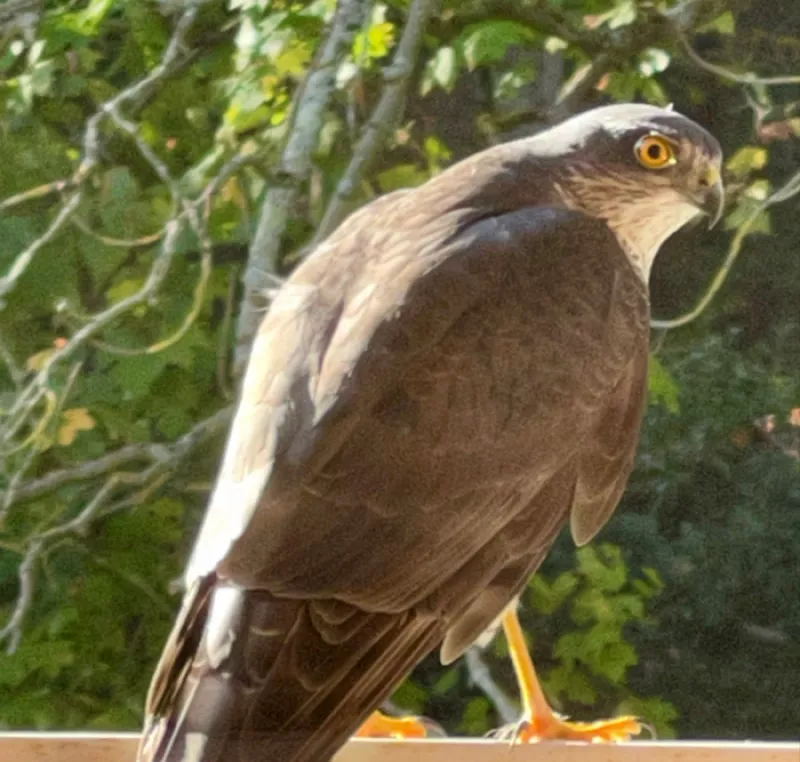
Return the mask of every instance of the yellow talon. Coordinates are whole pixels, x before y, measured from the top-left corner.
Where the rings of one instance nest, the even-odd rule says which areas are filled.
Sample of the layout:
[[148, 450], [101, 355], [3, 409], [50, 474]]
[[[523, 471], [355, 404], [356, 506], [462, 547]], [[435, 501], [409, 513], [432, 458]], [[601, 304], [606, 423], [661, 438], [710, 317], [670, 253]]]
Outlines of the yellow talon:
[[367, 738], [393, 738], [397, 739], [424, 738], [428, 735], [425, 724], [419, 718], [410, 716], [406, 717], [393, 717], [385, 715], [380, 712], [374, 712], [364, 723], [355, 734], [356, 737]]
[[540, 686], [518, 617], [516, 608], [512, 608], [503, 617], [503, 626], [523, 701], [523, 718], [513, 731], [514, 742], [529, 743], [550, 740], [575, 740], [593, 743], [624, 742], [641, 733], [642, 727], [636, 717], [626, 716], [592, 722], [568, 722], [551, 709]]
[[592, 722], [569, 722], [551, 711], [548, 717], [525, 718], [521, 721], [513, 736], [516, 743], [532, 743], [549, 740], [561, 740], [582, 741], [590, 743], [618, 743], [627, 741], [641, 732], [641, 725], [634, 716], [622, 716], [611, 719]]

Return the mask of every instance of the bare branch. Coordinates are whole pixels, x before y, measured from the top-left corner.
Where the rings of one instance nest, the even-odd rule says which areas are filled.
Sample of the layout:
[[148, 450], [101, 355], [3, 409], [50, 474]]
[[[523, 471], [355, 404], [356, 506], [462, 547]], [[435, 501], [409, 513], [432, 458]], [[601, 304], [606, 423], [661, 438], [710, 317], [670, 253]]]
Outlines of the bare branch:
[[74, 177], [69, 179], [50, 182], [27, 190], [9, 197], [0, 202], [0, 212], [2, 212], [27, 202], [44, 198], [48, 196], [63, 193], [76, 187]]
[[71, 218], [71, 223], [84, 234], [89, 236], [109, 247], [129, 249], [148, 247], [158, 242], [163, 236], [163, 229], [155, 233], [149, 235], [145, 235], [135, 239], [122, 239], [104, 235], [96, 232], [82, 219], [76, 214]]
[[22, 385], [25, 375], [23, 371], [17, 364], [13, 354], [6, 344], [0, 333], [0, 358], [5, 366], [14, 386], [19, 389]]
[[105, 351], [120, 355], [131, 356], [155, 354], [163, 351], [172, 346], [183, 338], [199, 316], [201, 310], [212, 271], [212, 245], [207, 233], [203, 227], [201, 242], [201, 273], [194, 290], [192, 305], [178, 329], [165, 338], [147, 347], [134, 349], [114, 346], [95, 339], [94, 344]]
[[110, 114], [117, 114], [121, 105], [141, 100], [152, 87], [171, 73], [180, 61], [186, 35], [197, 14], [198, 3], [190, 6], [181, 16], [159, 64], [148, 75], [104, 103], [88, 121], [83, 140], [83, 158], [78, 168], [71, 178], [18, 195], [6, 201], [6, 207], [34, 197], [73, 186], [76, 190], [59, 212], [43, 234], [17, 256], [7, 274], [0, 279], [0, 299], [15, 287], [37, 253], [55, 237], [76, 211], [84, 195], [84, 183], [100, 162], [99, 128], [102, 121]]
[[0, 279], [0, 299], [13, 289], [40, 249], [50, 242], [54, 238], [76, 210], [82, 199], [83, 193], [82, 189], [74, 193], [64, 205], [43, 234], [35, 240], [17, 256], [9, 269], [7, 274]]
[[255, 233], [249, 249], [247, 265], [243, 276], [244, 292], [238, 321], [234, 365], [234, 374], [239, 377], [243, 373], [264, 307], [262, 296], [270, 275], [277, 272], [282, 238], [287, 225], [291, 209], [297, 197], [300, 187], [310, 173], [313, 149], [317, 144], [326, 108], [334, 88], [337, 69], [351, 47], [357, 31], [362, 27], [371, 3], [367, 0], [340, 0], [337, 5], [330, 31], [316, 63], [311, 69], [295, 103], [292, 123], [277, 173], [284, 181], [269, 188], [260, 211]]
[[[128, 448], [85, 465], [81, 477], [76, 477], [78, 467], [70, 472], [56, 472], [19, 489], [42, 495], [69, 481], [105, 474], [115, 467], [145, 454], [156, 459], [153, 464], [137, 474], [117, 472], [109, 475], [101, 487], [82, 511], [69, 520], [29, 537], [24, 555], [18, 571], [19, 593], [14, 609], [7, 623], [0, 631], [0, 641], [8, 639], [8, 652], [13, 653], [19, 645], [25, 618], [32, 602], [35, 589], [35, 572], [38, 559], [52, 543], [70, 535], [85, 533], [95, 521], [123, 508], [140, 504], [150, 497], [164, 482], [168, 473], [175, 470], [198, 446], [226, 428], [232, 416], [232, 407], [227, 407], [197, 424], [172, 445], [157, 449], [152, 444], [146, 453], [134, 453]], [[132, 488], [143, 488], [109, 506], [109, 501], [121, 486]], [[124, 450], [125, 458], [120, 457]]]
[[381, 97], [355, 149], [350, 162], [339, 182], [313, 240], [309, 250], [327, 237], [339, 224], [347, 214], [350, 201], [373, 164], [388, 135], [395, 129], [403, 113], [406, 94], [420, 49], [425, 28], [429, 19], [440, 6], [439, 0], [414, 0], [409, 10], [408, 17], [390, 67], [384, 72], [385, 84]]
[[17, 464], [7, 483], [7, 489], [2, 493], [0, 493], [0, 527], [3, 524], [13, 504], [19, 485], [25, 477], [32, 466], [37, 454], [36, 449], [31, 447], [24, 452], [21, 462]]
[[716, 274], [710, 286], [694, 308], [681, 316], [670, 320], [651, 320], [651, 327], [655, 329], [666, 330], [677, 328], [686, 325], [700, 316], [710, 304], [723, 285], [733, 266], [740, 252], [745, 238], [750, 232], [758, 219], [770, 206], [787, 201], [800, 193], [800, 171], [790, 178], [784, 186], [756, 206], [741, 225], [737, 229], [731, 241], [726, 258]]
[[712, 63], [706, 60], [696, 52], [683, 32], [677, 29], [678, 37], [688, 56], [697, 66], [718, 77], [741, 84], [748, 85], [779, 86], [800, 84], [800, 75], [793, 75], [770, 77], [763, 77], [749, 72], [742, 74]]
[[156, 257], [146, 280], [141, 289], [95, 316], [78, 330], [65, 345], [49, 356], [37, 374], [15, 401], [8, 414], [9, 421], [3, 438], [6, 443], [16, 433], [45, 393], [52, 368], [58, 363], [70, 357], [91, 338], [112, 321], [149, 299], [158, 289], [169, 271], [176, 248], [178, 236], [183, 226], [182, 216], [169, 221], [165, 227], [165, 234], [160, 251]]
[[547, 111], [544, 119], [550, 124], [558, 122], [573, 114], [580, 106], [588, 95], [597, 85], [606, 73], [612, 69], [614, 62], [612, 56], [607, 53], [597, 53], [589, 64], [578, 69], [562, 86], [556, 101]]
[[24, 619], [32, 602], [35, 589], [34, 575], [36, 562], [42, 550], [42, 542], [33, 541], [29, 547], [18, 569], [19, 587], [19, 594], [13, 611], [6, 625], [0, 631], [0, 643], [7, 638], [9, 642], [7, 651], [11, 654], [15, 652], [21, 639]]
[[[106, 474], [126, 464], [143, 459], [158, 461], [165, 460], [169, 453], [163, 445], [144, 443], [125, 446], [96, 460], [86, 461], [70, 468], [51, 471], [41, 478], [20, 485], [13, 493], [13, 502], [23, 502], [40, 497], [51, 492], [68, 483], [86, 481]], [[12, 490], [0, 491], [0, 500], [5, 500]]]
[[172, 176], [167, 165], [156, 153], [152, 148], [140, 135], [136, 124], [122, 115], [118, 103], [108, 104], [105, 111], [115, 125], [131, 137], [141, 155], [149, 164], [159, 178], [169, 191], [177, 210], [184, 199], [177, 182]]

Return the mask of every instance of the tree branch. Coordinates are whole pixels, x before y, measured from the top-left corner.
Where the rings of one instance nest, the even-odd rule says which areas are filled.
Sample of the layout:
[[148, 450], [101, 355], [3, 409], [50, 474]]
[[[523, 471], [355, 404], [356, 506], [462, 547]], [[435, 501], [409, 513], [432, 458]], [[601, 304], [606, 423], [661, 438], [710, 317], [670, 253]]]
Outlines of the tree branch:
[[390, 67], [384, 72], [385, 84], [381, 97], [355, 149], [349, 165], [340, 180], [323, 217], [309, 250], [327, 237], [341, 222], [348, 212], [350, 200], [357, 190], [363, 177], [368, 173], [387, 137], [396, 127], [403, 113], [406, 94], [421, 46], [424, 31], [429, 19], [437, 10], [441, 0], [414, 0], [409, 10], [408, 17]]
[[106, 474], [124, 465], [138, 460], [147, 459], [154, 461], [161, 461], [168, 458], [168, 451], [163, 445], [148, 443], [141, 443], [126, 446], [97, 459], [83, 462], [73, 467], [51, 471], [41, 478], [25, 483], [13, 490], [0, 491], [0, 503], [10, 498], [9, 506], [15, 503], [31, 500], [52, 492], [68, 483], [84, 481]]
[[580, 106], [588, 95], [597, 85], [606, 73], [613, 68], [613, 57], [607, 53], [599, 53], [593, 57], [591, 63], [578, 69], [563, 85], [555, 102], [547, 111], [545, 118], [549, 124], [554, 124], [572, 115]]
[[340, 64], [350, 50], [357, 31], [362, 27], [371, 3], [367, 0], [338, 0], [329, 35], [323, 44], [317, 63], [313, 65], [297, 98], [289, 134], [277, 172], [283, 181], [270, 187], [262, 204], [243, 277], [244, 292], [238, 321], [234, 362], [234, 375], [242, 376], [265, 306], [262, 295], [271, 275], [278, 271], [282, 238], [301, 185], [310, 174], [313, 150], [317, 144], [328, 102], [335, 86], [336, 73]]
[[749, 234], [760, 215], [773, 205], [789, 200], [800, 193], [800, 171], [790, 178], [785, 185], [756, 206], [745, 220], [737, 229], [731, 241], [726, 258], [716, 274], [710, 286], [694, 308], [686, 313], [676, 318], [668, 320], [651, 320], [651, 328], [665, 330], [681, 327], [691, 322], [700, 316], [710, 304], [723, 285], [733, 266], [740, 252], [745, 238]]
[[800, 84], [800, 75], [793, 75], [770, 77], [764, 77], [748, 72], [744, 74], [740, 74], [724, 67], [711, 63], [700, 56], [692, 46], [684, 33], [681, 29], [676, 28], [676, 34], [688, 56], [697, 66], [710, 73], [723, 79], [745, 85], [758, 85], [769, 86], [792, 85]]
[[14, 288], [38, 252], [55, 237], [76, 211], [85, 193], [85, 182], [100, 162], [99, 128], [102, 121], [110, 114], [116, 113], [123, 104], [139, 100], [156, 84], [167, 77], [179, 62], [187, 33], [197, 15], [197, 7], [203, 0], [191, 5], [181, 16], [159, 64], [145, 77], [101, 105], [93, 116], [88, 120], [83, 141], [83, 158], [78, 168], [71, 178], [16, 195], [6, 202], [6, 208], [17, 203], [68, 187], [75, 187], [75, 191], [50, 224], [45, 232], [16, 257], [7, 274], [0, 279], [0, 299]]
[[[226, 428], [232, 416], [233, 407], [227, 407], [199, 423], [170, 446], [163, 446], [158, 450], [151, 444], [148, 453], [134, 453], [127, 448], [67, 472], [56, 472], [19, 488], [21, 493], [28, 489], [28, 494], [40, 496], [69, 481], [105, 474], [124, 463], [146, 454], [156, 460], [153, 464], [136, 474], [118, 472], [110, 474], [100, 488], [82, 511], [67, 521], [31, 536], [26, 541], [27, 547], [18, 571], [19, 593], [11, 616], [0, 632], [0, 642], [8, 639], [8, 652], [13, 653], [19, 645], [25, 618], [32, 602], [35, 589], [35, 574], [37, 562], [42, 553], [55, 541], [70, 535], [85, 533], [94, 522], [123, 508], [140, 504], [162, 485], [168, 473], [175, 470], [198, 446]], [[130, 489], [144, 488], [112, 504], [107, 505], [120, 486], [126, 486]], [[82, 467], [81, 476], [76, 476]]]
[[48, 357], [37, 374], [24, 390], [17, 397], [8, 414], [8, 422], [3, 433], [3, 442], [7, 443], [22, 426], [47, 390], [49, 377], [53, 367], [71, 356], [99, 331], [118, 317], [148, 300], [158, 289], [169, 271], [183, 224], [182, 215], [169, 221], [166, 226], [161, 248], [141, 289], [128, 297], [114, 304], [104, 311], [95, 315], [73, 335], [67, 343]]

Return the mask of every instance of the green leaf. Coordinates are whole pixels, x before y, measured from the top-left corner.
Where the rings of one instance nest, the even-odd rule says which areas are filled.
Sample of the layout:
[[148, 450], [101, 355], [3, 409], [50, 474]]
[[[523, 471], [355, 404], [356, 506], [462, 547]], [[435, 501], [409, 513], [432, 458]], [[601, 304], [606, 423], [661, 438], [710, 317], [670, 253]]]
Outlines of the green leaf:
[[609, 13], [607, 22], [610, 29], [615, 29], [632, 24], [636, 19], [638, 14], [638, 10], [634, 0], [623, 0], [623, 2], [619, 3], [614, 10]]
[[169, 358], [164, 352], [150, 355], [125, 356], [119, 357], [111, 371], [111, 376], [119, 385], [123, 391], [122, 399], [129, 402], [138, 399], [147, 395], [152, 385], [168, 365]]
[[550, 586], [541, 575], [534, 576], [529, 586], [529, 601], [535, 610], [549, 616], [560, 608], [571, 594], [577, 589], [579, 582], [577, 577], [572, 571], [566, 571], [559, 575]]
[[480, 736], [485, 734], [490, 728], [489, 718], [490, 706], [488, 699], [482, 697], [471, 699], [464, 712], [462, 720], [458, 728], [460, 732], [470, 736]]
[[128, 298], [138, 292], [143, 287], [144, 281], [142, 278], [129, 278], [109, 288], [107, 292], [107, 296], [111, 304], [115, 304]]
[[697, 28], [697, 32], [704, 32], [715, 31], [720, 34], [729, 36], [735, 34], [736, 24], [734, 15], [732, 11], [726, 11], [707, 24], [702, 25]]
[[456, 52], [452, 47], [444, 46], [436, 51], [433, 57], [427, 61], [422, 80], [421, 92], [424, 96], [437, 86], [450, 93], [457, 80], [458, 68]]
[[393, 693], [392, 700], [405, 710], [415, 714], [419, 714], [423, 711], [427, 698], [427, 691], [412, 680], [407, 680]]
[[771, 184], [769, 180], [765, 178], [761, 178], [749, 184], [745, 191], [745, 196], [758, 202], [762, 202], [769, 197], [771, 190]]
[[643, 698], [629, 697], [620, 704], [616, 713], [632, 715], [640, 718], [654, 727], [657, 737], [661, 739], [673, 739], [677, 737], [674, 727], [674, 722], [679, 718], [679, 713], [673, 704], [663, 699], [656, 697]]
[[743, 146], [736, 151], [726, 163], [726, 168], [733, 174], [739, 177], [744, 177], [754, 171], [763, 169], [766, 165], [769, 158], [769, 154], [766, 148], [759, 146]]
[[750, 198], [745, 194], [733, 211], [726, 216], [723, 227], [727, 230], [737, 229], [747, 222], [749, 226], [748, 235], [757, 234], [772, 235], [771, 214], [766, 210], [756, 212], [761, 205], [761, 201]]
[[551, 670], [543, 681], [547, 693], [589, 706], [594, 705], [597, 699], [597, 694], [587, 676], [580, 670], [562, 665]]
[[471, 25], [466, 29], [461, 38], [461, 45], [462, 53], [469, 69], [473, 70], [477, 67], [487, 63], [497, 62], [504, 58], [510, 46], [532, 41], [535, 37], [528, 27], [514, 21], [487, 21]]
[[387, 7], [382, 3], [376, 5], [373, 10], [370, 26], [367, 30], [356, 35], [353, 48], [353, 56], [357, 62], [362, 62], [385, 57], [393, 47], [395, 36], [395, 24], [386, 21]]
[[653, 403], [663, 405], [671, 414], [677, 414], [681, 411], [679, 401], [680, 395], [680, 389], [675, 379], [664, 366], [655, 354], [651, 353], [649, 357], [649, 374], [648, 379], [649, 395]]
[[576, 553], [580, 572], [597, 590], [607, 592], [617, 592], [622, 588], [627, 579], [627, 567], [619, 548], [604, 542], [598, 547], [589, 545], [578, 549]]
[[75, 15], [80, 21], [83, 31], [88, 34], [96, 34], [98, 28], [109, 12], [114, 4], [114, 0], [90, 0], [86, 8]]
[[424, 142], [423, 147], [431, 172], [435, 173], [441, 170], [442, 163], [446, 162], [452, 157], [452, 153], [440, 139], [432, 135], [426, 137]]
[[633, 100], [642, 83], [640, 75], [635, 71], [626, 70], [628, 71], [614, 71], [609, 73], [607, 85], [605, 91], [617, 101], [629, 101]]
[[586, 27], [593, 30], [605, 25], [614, 30], [632, 24], [636, 19], [638, 14], [638, 10], [634, 0], [624, 0], [616, 4], [614, 8], [604, 13], [598, 14], [589, 14], [584, 16], [584, 23]]
[[423, 184], [428, 178], [428, 173], [422, 170], [414, 164], [400, 164], [385, 171], [378, 175], [378, 181], [381, 191], [385, 193], [402, 188], [409, 187], [413, 187]]
[[663, 88], [654, 78], [647, 78], [640, 84], [640, 90], [644, 98], [650, 103], [664, 107], [670, 103], [670, 100]]
[[443, 695], [449, 692], [458, 685], [458, 681], [459, 673], [457, 668], [454, 667], [447, 670], [434, 684], [432, 690], [436, 695]]
[[669, 54], [665, 50], [651, 47], [644, 50], [639, 57], [639, 70], [644, 76], [649, 77], [664, 71], [668, 68], [671, 58]]
[[53, 679], [66, 667], [74, 663], [74, 655], [70, 643], [66, 641], [30, 642], [23, 640], [23, 644], [12, 657], [8, 657], [3, 660], [3, 667], [0, 671], [0, 685], [4, 685], [9, 688], [20, 686], [30, 675], [38, 675], [40, 679]]
[[650, 567], [640, 569], [644, 579], [637, 579], [633, 581], [632, 585], [635, 591], [646, 600], [656, 597], [664, 590], [664, 584], [657, 570]]
[[282, 77], [287, 75], [297, 77], [302, 75], [312, 57], [312, 51], [309, 46], [302, 42], [297, 42], [287, 46], [277, 57], [274, 61], [275, 70], [278, 76]]
[[608, 679], [612, 682], [618, 684], [624, 681], [628, 668], [637, 664], [638, 660], [635, 650], [630, 644], [621, 641], [606, 644], [599, 656], [590, 666], [593, 673]]
[[561, 38], [554, 36], [550, 36], [545, 40], [544, 47], [549, 54], [554, 54], [560, 51], [568, 49], [569, 43]]

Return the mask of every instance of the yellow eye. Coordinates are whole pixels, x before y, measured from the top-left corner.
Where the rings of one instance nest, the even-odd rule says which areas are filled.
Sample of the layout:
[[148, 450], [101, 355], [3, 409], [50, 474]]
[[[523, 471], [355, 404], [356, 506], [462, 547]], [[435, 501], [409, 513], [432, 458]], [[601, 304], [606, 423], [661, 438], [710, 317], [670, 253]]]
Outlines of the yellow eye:
[[662, 169], [675, 164], [676, 160], [674, 149], [672, 144], [664, 138], [658, 135], [651, 134], [643, 137], [636, 143], [635, 150], [635, 154], [637, 159], [641, 165], [648, 169]]

